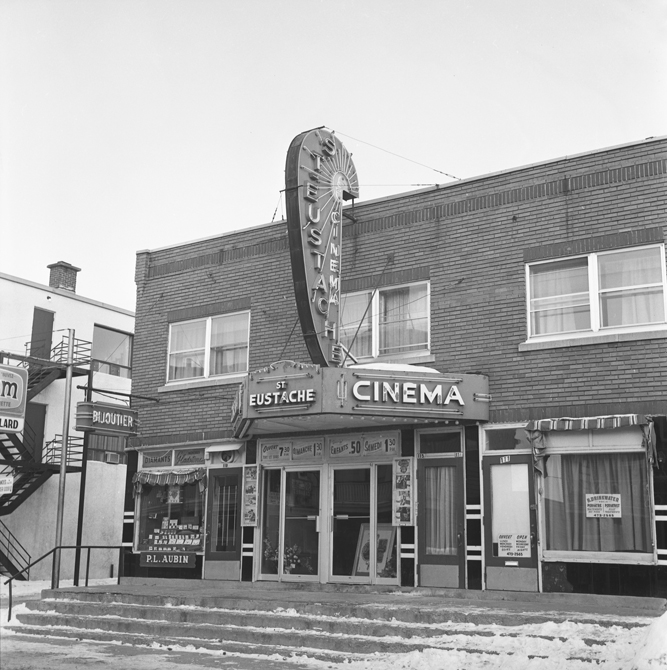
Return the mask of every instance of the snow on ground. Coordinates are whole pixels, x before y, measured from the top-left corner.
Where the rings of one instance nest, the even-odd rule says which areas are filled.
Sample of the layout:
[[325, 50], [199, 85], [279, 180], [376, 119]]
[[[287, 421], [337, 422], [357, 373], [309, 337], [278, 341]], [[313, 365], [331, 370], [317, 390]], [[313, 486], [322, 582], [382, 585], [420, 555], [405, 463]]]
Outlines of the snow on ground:
[[[502, 670], [591, 670], [596, 667], [602, 670], [667, 670], [667, 612], [657, 619], [641, 619], [645, 626], [627, 628], [621, 625], [603, 626], [572, 621], [525, 625], [519, 629], [500, 626], [465, 625], [465, 634], [442, 635], [442, 649], [430, 649], [402, 654], [374, 654], [363, 660], [351, 660], [342, 666], [347, 670]], [[38, 597], [42, 590], [50, 588], [50, 582], [17, 582], [13, 591], [14, 602], [19, 603], [25, 599]], [[305, 636], [302, 653], [282, 659], [302, 666], [307, 665], [317, 670], [329, 670], [338, 666], [328, 661], [319, 661], [310, 657]], [[7, 623], [8, 587], [1, 581], [0, 586], [0, 627]], [[210, 656], [223, 653], [183, 646], [181, 650]], [[116, 580], [90, 580], [89, 585], [113, 584]], [[82, 652], [79, 645], [68, 647], [73, 658]], [[16, 603], [13, 614], [20, 612], [24, 605]], [[72, 582], [62, 581], [60, 587], [72, 586]], [[247, 658], [267, 658], [247, 654]], [[428, 644], [433, 644], [435, 639], [429, 637]], [[178, 652], [178, 648], [170, 647], [169, 651]], [[12, 625], [17, 622], [13, 615]], [[12, 634], [5, 630], [3, 634]]]

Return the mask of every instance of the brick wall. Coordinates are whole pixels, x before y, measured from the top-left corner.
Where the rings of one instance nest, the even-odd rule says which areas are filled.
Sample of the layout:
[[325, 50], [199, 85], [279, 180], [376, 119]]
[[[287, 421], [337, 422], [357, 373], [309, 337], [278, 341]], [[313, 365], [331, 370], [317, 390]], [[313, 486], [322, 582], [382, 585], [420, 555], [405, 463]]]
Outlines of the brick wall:
[[[667, 204], [667, 140], [659, 139], [568, 158], [365, 204], [357, 204], [343, 230], [343, 290], [372, 287], [384, 269], [389, 278], [431, 278], [432, 351], [439, 371], [484, 373], [490, 377], [492, 420], [509, 421], [551, 416], [630, 412], [667, 413], [667, 393], [663, 390], [667, 361], [666, 338], [521, 352], [526, 335], [525, 261], [540, 253], [567, 253], [603, 243], [612, 236], [634, 240], [656, 239], [665, 231]], [[141, 252], [137, 258], [137, 302], [133, 389], [136, 394], [159, 397], [160, 402], [139, 401], [142, 439], [159, 443], [229, 434], [229, 416], [236, 385], [161, 393], [156, 390], [166, 383], [168, 316], [219, 303], [250, 304], [251, 313], [250, 369], [256, 369], [280, 358], [308, 361], [295, 306], [285, 224], [281, 222], [151, 253]]]

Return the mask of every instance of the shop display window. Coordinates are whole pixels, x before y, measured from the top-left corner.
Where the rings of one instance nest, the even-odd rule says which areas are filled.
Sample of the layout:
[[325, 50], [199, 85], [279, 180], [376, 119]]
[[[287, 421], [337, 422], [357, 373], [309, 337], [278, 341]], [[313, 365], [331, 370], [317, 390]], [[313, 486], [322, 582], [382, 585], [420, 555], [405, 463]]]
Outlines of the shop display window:
[[646, 458], [643, 453], [626, 454], [554, 454], [546, 457], [543, 484], [547, 550], [586, 552], [651, 552], [650, 508], [647, 502], [647, 477]]
[[179, 551], [198, 552], [203, 550], [204, 530], [203, 526], [204, 518], [202, 494], [200, 492], [199, 483], [189, 484], [144, 485], [141, 492], [138, 549], [142, 551]]

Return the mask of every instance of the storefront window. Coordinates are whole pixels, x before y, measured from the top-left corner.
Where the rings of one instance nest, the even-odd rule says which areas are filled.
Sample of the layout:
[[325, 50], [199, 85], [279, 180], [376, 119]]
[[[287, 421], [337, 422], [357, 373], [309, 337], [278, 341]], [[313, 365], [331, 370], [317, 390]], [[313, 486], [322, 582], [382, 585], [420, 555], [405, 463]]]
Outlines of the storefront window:
[[543, 484], [545, 506], [546, 550], [584, 552], [651, 552], [650, 511], [648, 496], [646, 457], [644, 453], [586, 454], [552, 454], [546, 457]]
[[143, 551], [151, 550], [196, 552], [203, 550], [203, 506], [199, 483], [189, 484], [143, 485], [141, 494], [138, 550]]

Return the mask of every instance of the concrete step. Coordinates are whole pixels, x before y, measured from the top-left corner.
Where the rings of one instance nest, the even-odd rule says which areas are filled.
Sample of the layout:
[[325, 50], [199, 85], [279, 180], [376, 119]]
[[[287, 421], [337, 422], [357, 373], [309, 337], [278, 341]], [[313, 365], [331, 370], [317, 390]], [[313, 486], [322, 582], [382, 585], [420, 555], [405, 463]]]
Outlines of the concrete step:
[[[20, 624], [14, 629], [21, 634], [116, 642], [142, 646], [191, 647], [226, 652], [289, 656], [301, 655], [333, 662], [367, 658], [369, 654], [404, 653], [432, 649], [490, 655], [513, 655], [517, 638], [522, 638], [522, 647], [532, 649], [531, 658], [548, 658], [562, 649], [565, 638], [543, 634], [535, 624], [573, 619], [572, 613], [568, 616], [539, 611], [514, 611], [488, 607], [475, 609], [463, 604], [443, 606], [441, 597], [431, 604], [427, 595], [415, 603], [397, 595], [364, 604], [371, 594], [350, 592], [333, 597], [311, 592], [297, 593], [261, 591], [261, 596], [249, 589], [243, 599], [237, 591], [229, 590], [226, 596], [202, 595], [194, 596], [107, 589], [100, 591], [77, 589], [43, 591], [42, 600], [28, 602], [14, 615]], [[577, 624], [588, 626], [587, 633], [568, 658], [596, 665], [601, 651], [613, 636], [613, 629], [608, 632], [598, 616], [577, 614]], [[608, 624], [630, 628], [648, 625], [645, 617], [609, 617]]]

